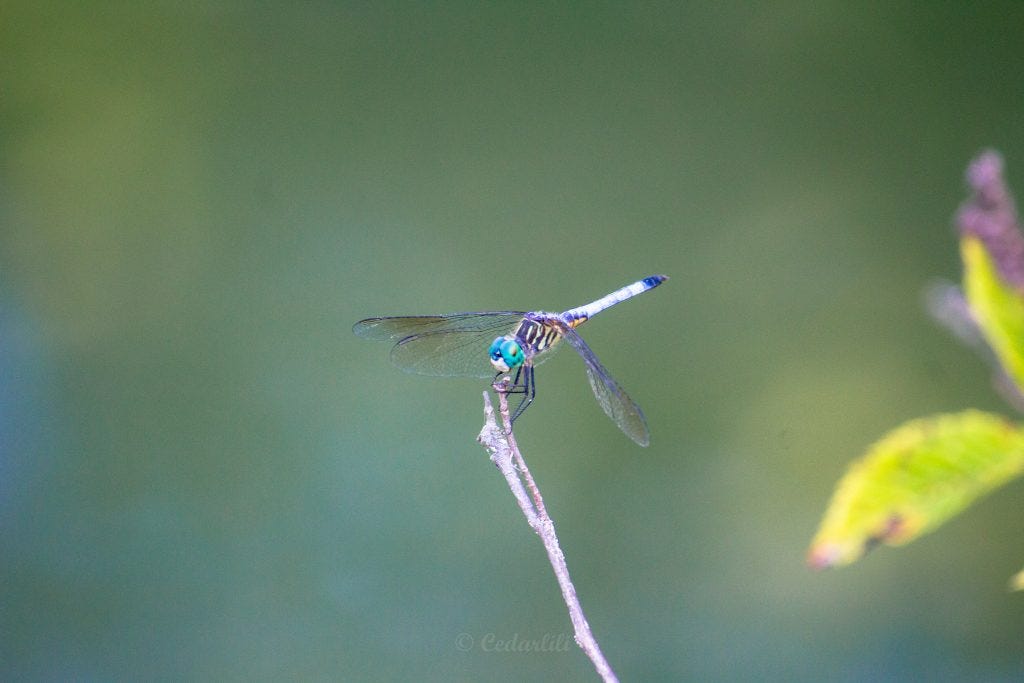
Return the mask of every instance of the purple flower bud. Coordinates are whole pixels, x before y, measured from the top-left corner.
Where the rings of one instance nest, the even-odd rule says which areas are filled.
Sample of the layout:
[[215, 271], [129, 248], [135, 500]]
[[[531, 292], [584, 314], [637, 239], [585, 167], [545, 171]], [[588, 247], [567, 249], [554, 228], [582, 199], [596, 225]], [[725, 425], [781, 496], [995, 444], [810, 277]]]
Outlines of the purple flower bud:
[[1024, 293], [1024, 237], [1021, 232], [1013, 199], [1004, 181], [1002, 158], [996, 151], [988, 150], [979, 155], [969, 166], [966, 173], [966, 179], [974, 194], [959, 209], [956, 220], [961, 235], [973, 235], [980, 239], [993, 259], [1001, 277], [1005, 282]]

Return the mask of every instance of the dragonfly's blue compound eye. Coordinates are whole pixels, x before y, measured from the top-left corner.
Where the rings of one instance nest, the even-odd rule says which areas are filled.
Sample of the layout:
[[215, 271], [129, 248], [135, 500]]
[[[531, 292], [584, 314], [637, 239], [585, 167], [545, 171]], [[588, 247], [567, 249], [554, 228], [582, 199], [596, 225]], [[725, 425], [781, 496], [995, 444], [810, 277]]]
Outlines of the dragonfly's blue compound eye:
[[489, 349], [489, 355], [490, 361], [494, 368], [500, 372], [507, 372], [523, 364], [525, 356], [521, 347], [517, 341], [513, 338], [505, 337], [499, 337], [494, 340]]

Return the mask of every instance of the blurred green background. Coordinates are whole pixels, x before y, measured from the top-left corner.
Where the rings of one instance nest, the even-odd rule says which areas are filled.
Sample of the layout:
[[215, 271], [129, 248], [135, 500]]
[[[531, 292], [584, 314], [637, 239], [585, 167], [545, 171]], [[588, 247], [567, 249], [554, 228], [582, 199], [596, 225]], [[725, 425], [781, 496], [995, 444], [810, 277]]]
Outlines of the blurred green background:
[[[994, 146], [1005, 154], [1010, 184], [1024, 197], [1024, 7], [1021, 3], [508, 4], [504, 3], [7, 3], [0, 10], [0, 670], [3, 680], [595, 680], [578, 648], [545, 555], [476, 438], [486, 382], [408, 376], [388, 364], [386, 346], [354, 338], [350, 326], [361, 317], [501, 308], [564, 310], [655, 272], [672, 281], [589, 322], [583, 336], [649, 417], [651, 448], [637, 448], [600, 412], [574, 354], [564, 352], [537, 372], [541, 393], [516, 430], [555, 521], [584, 610], [622, 680], [1016, 680], [1024, 675], [1024, 596], [1007, 593], [1007, 579], [1024, 565], [1020, 483], [993, 495], [937, 533], [898, 551], [881, 549], [850, 569], [815, 574], [804, 567], [804, 552], [844, 466], [886, 430], [911, 417], [973, 406], [1006, 413], [982, 363], [926, 318], [920, 292], [932, 278], [960, 275], [951, 217], [964, 195], [963, 168], [980, 149]], [[563, 646], [532, 653], [502, 651], [500, 642], [549, 639]]]

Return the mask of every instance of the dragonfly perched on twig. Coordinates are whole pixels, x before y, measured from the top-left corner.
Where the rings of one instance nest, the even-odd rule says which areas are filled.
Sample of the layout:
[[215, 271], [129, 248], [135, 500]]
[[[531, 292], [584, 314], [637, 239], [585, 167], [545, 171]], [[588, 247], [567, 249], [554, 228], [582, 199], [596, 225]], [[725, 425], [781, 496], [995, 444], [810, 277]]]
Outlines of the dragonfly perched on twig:
[[592, 391], [605, 413], [632, 439], [642, 447], [649, 444], [649, 432], [642, 410], [618, 385], [574, 328], [605, 309], [656, 287], [669, 278], [663, 275], [654, 275], [625, 286], [591, 303], [559, 313], [536, 311], [492, 311], [457, 313], [447, 315], [383, 317], [365, 319], [355, 324], [353, 331], [358, 337], [395, 343], [390, 353], [392, 362], [404, 370], [423, 375], [489, 377], [496, 372], [495, 380], [504, 375], [512, 378], [507, 393], [521, 393], [523, 397], [512, 415], [513, 422], [531, 404], [536, 394], [534, 367], [545, 360], [563, 339], [583, 358]]

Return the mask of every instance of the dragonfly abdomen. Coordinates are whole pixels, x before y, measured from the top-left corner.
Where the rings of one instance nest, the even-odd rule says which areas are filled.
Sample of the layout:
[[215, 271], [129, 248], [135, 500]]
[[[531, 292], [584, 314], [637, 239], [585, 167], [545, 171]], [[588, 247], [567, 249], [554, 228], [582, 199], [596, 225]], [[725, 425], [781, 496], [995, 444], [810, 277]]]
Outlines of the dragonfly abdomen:
[[565, 311], [561, 317], [574, 327], [580, 324], [590, 317], [612, 306], [656, 287], [669, 278], [663, 275], [653, 275], [623, 287], [589, 304]]

